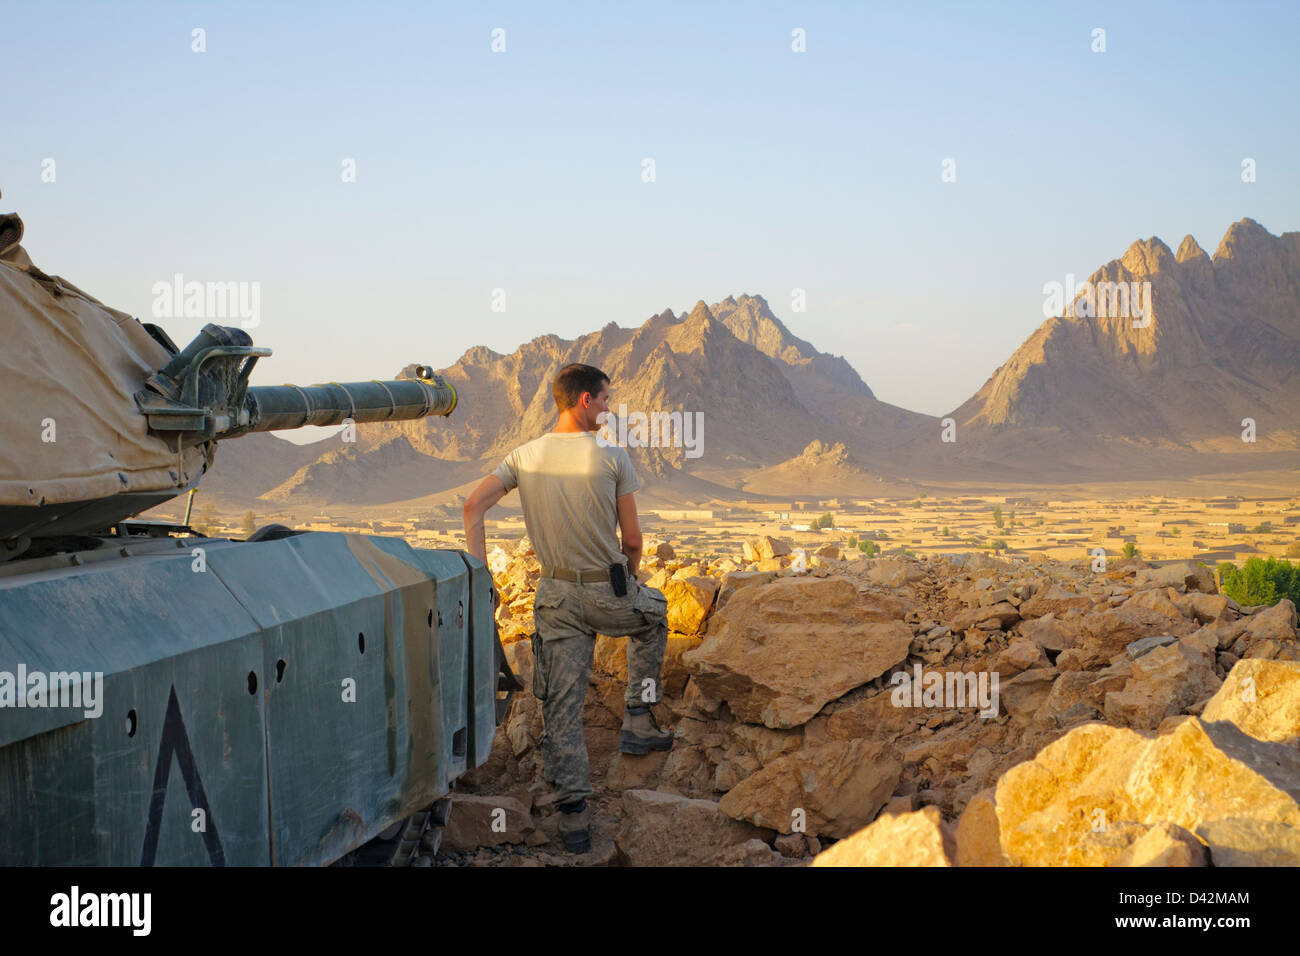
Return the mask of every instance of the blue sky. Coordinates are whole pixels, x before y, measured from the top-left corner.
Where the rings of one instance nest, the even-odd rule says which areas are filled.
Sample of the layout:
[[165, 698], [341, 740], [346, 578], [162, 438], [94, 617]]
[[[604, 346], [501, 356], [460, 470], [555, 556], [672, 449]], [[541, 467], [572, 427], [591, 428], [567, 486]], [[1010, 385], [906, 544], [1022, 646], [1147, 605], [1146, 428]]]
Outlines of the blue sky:
[[[567, 337], [744, 292], [763, 294], [795, 334], [850, 360], [881, 399], [935, 415], [955, 408], [1043, 321], [1043, 283], [1089, 273], [1138, 239], [1158, 234], [1173, 248], [1189, 232], [1212, 254], [1229, 223], [1248, 215], [1276, 234], [1300, 228], [1297, 37], [1300, 3], [877, 4], [821, 3], [490, 4], [9, 3], [0, 19], [7, 102], [0, 148], [0, 209], [22, 214], [33, 259], [114, 306], [150, 320], [154, 284], [181, 272], [188, 280], [261, 282], [261, 320], [253, 339], [276, 350], [254, 377], [259, 384], [388, 377], [409, 361], [446, 366], [475, 344], [506, 352], [544, 332]], [[182, 345], [204, 320], [158, 319]], [[791, 312], [792, 289], [806, 289], [807, 312]], [[1257, 182], [1240, 181], [1244, 157], [1256, 160]], [[356, 160], [356, 183], [341, 182], [343, 159]], [[505, 29], [506, 52], [491, 52], [492, 29]], [[943, 159], [956, 159], [956, 182], [941, 182]], [[806, 30], [806, 53], [791, 51], [793, 29]], [[506, 312], [492, 312], [492, 289], [504, 288]], [[206, 53], [191, 51], [194, 28], [205, 30]], [[644, 158], [655, 159], [656, 182], [641, 181]], [[1106, 30], [1104, 54], [1091, 52], [1096, 27]], [[42, 182], [44, 159], [55, 159], [56, 181]]]

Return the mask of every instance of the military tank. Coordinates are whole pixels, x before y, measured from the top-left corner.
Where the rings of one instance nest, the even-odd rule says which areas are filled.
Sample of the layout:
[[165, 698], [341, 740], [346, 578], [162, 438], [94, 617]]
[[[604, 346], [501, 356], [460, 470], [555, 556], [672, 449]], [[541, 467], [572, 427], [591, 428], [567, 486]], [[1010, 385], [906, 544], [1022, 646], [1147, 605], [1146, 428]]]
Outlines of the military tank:
[[308, 386], [251, 386], [249, 375], [270, 350], [255, 347], [245, 329], [209, 324], [182, 350], [160, 328], [113, 309], [34, 265], [21, 245], [23, 226], [16, 214], [0, 216], [0, 370], [5, 374], [0, 416], [0, 865], [309, 865], [405, 862], [435, 849], [455, 779], [487, 758], [496, 727], [517, 684], [505, 663], [495, 629], [493, 580], [483, 563], [461, 551], [417, 549], [400, 538], [264, 527], [244, 540], [203, 537], [187, 525], [140, 519], [142, 512], [192, 491], [216, 464], [218, 443], [261, 431], [450, 415], [458, 401], [454, 389], [423, 366], [409, 379]]

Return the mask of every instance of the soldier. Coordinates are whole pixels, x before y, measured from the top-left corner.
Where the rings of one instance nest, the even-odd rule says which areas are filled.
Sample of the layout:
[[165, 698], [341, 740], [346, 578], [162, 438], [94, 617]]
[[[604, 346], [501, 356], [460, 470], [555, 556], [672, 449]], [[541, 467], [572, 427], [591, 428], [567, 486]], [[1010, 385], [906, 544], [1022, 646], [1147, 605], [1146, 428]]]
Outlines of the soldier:
[[472, 493], [462, 509], [469, 553], [485, 560], [484, 514], [509, 491], [518, 486], [528, 534], [542, 568], [534, 600], [534, 692], [541, 702], [545, 730], [542, 742], [543, 769], [559, 800], [561, 836], [568, 850], [580, 854], [590, 850], [589, 815], [585, 799], [593, 793], [581, 715], [593, 662], [596, 635], [627, 636], [628, 680], [620, 744], [621, 753], [638, 754], [671, 749], [673, 734], [658, 727], [649, 706], [660, 700], [661, 671], [667, 638], [666, 600], [660, 591], [639, 584], [636, 575], [643, 547], [634, 495], [640, 484], [626, 450], [596, 439], [600, 415], [608, 413], [609, 377], [590, 365], [569, 364], [560, 371], [551, 387], [560, 415], [553, 431], [515, 449]]

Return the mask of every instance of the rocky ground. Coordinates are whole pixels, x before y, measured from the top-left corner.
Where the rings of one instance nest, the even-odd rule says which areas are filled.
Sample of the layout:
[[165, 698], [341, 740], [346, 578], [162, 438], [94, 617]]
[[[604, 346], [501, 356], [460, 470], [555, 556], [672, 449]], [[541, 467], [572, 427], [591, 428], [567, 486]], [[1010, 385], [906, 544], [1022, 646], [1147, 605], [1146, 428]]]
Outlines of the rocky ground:
[[[559, 849], [551, 790], [541, 779], [539, 705], [527, 690], [516, 695], [487, 763], [462, 778], [436, 865], [827, 865], [863, 863], [918, 865], [1214, 865], [1300, 863], [1300, 652], [1293, 604], [1243, 609], [1218, 591], [1210, 568], [1193, 564], [1153, 567], [1133, 558], [1104, 567], [975, 555], [843, 561], [833, 546], [808, 556], [771, 537], [745, 542], [744, 561], [679, 562], [667, 543], [653, 548], [642, 573], [668, 596], [670, 632], [657, 719], [677, 733], [672, 751], [633, 758], [617, 753], [626, 673], [625, 639], [600, 637], [584, 715], [593, 776], [593, 851], [576, 857]], [[525, 540], [514, 553], [489, 556], [503, 600], [497, 616], [511, 667], [530, 687], [531, 604], [539, 567]], [[901, 693], [897, 682], [929, 672], [997, 675], [997, 716], [982, 716], [977, 702]]]

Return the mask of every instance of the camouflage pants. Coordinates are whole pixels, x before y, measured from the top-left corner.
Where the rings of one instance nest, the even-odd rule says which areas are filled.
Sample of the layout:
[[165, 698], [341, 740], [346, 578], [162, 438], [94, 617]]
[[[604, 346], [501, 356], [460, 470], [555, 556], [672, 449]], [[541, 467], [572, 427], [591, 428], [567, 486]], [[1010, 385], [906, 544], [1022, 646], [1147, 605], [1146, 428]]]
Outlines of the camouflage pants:
[[541, 746], [544, 774], [554, 788], [561, 804], [576, 801], [592, 794], [589, 762], [581, 715], [591, 675], [597, 633], [613, 637], [627, 636], [628, 684], [624, 700], [629, 704], [652, 703], [661, 700], [661, 673], [667, 638], [666, 600], [660, 591], [641, 585], [629, 576], [627, 596], [616, 597], [609, 582], [575, 583], [549, 578], [539, 579], [535, 595], [534, 692], [540, 700], [544, 726]]

